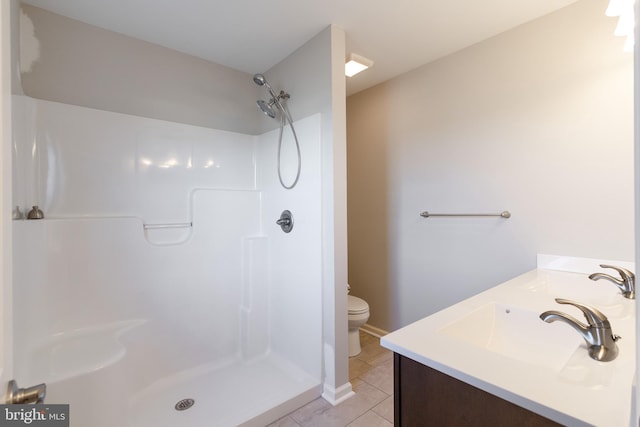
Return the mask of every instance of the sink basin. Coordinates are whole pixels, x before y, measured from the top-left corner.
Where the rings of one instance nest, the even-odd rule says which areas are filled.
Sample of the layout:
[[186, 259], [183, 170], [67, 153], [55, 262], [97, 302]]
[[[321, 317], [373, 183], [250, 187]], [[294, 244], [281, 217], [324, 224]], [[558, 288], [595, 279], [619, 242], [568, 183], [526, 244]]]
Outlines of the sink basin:
[[559, 297], [578, 301], [584, 304], [595, 306], [610, 319], [628, 318], [634, 314], [634, 301], [624, 298], [618, 288], [613, 284], [604, 280], [598, 281], [593, 281], [583, 274], [560, 274], [553, 272], [549, 272], [539, 276], [536, 280], [526, 283], [523, 288], [531, 292], [548, 295], [554, 298]]
[[440, 329], [438, 333], [463, 342], [477, 348], [482, 349], [523, 362], [552, 369], [559, 372], [572, 357], [576, 351], [586, 352], [584, 341], [579, 334], [567, 325], [558, 324], [547, 324], [538, 317], [540, 313], [496, 302], [491, 302], [446, 325]]

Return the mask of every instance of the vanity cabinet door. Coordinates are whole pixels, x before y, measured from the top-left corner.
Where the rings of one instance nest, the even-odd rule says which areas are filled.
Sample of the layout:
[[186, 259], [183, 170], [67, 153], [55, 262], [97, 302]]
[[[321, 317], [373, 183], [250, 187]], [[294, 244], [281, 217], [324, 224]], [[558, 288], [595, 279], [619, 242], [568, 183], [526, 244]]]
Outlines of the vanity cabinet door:
[[394, 357], [394, 425], [404, 427], [438, 427], [442, 426], [453, 427], [485, 426], [498, 427], [539, 427], [560, 425], [535, 413], [493, 395], [396, 353]]

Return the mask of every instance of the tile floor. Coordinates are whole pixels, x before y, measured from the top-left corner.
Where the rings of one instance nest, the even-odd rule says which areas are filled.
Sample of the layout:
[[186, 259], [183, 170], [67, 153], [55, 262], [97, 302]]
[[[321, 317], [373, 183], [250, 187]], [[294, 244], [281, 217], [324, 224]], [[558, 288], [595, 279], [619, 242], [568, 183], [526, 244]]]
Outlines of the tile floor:
[[379, 339], [366, 333], [360, 332], [362, 351], [359, 355], [349, 359], [349, 376], [355, 395], [337, 406], [333, 406], [321, 398], [315, 400], [273, 423], [268, 427], [388, 427], [393, 425], [393, 353], [379, 345]]

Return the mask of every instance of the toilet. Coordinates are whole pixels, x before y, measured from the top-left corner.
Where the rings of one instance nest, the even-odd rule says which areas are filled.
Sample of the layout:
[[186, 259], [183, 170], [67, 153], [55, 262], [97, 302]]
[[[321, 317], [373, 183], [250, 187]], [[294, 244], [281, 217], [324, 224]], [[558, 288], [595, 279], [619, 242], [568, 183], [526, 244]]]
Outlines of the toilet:
[[365, 324], [369, 318], [369, 306], [366, 301], [352, 295], [348, 295], [348, 322], [349, 358], [358, 355], [361, 351], [359, 328]]

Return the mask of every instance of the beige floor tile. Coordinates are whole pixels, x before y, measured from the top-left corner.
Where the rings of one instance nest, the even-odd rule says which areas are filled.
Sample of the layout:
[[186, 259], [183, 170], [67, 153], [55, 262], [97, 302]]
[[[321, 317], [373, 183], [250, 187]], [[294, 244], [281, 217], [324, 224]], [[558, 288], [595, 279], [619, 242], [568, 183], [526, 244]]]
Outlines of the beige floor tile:
[[318, 398], [313, 401], [291, 413], [289, 416], [295, 421], [299, 423], [301, 419], [304, 420], [312, 417], [315, 413], [319, 413], [332, 407], [332, 405], [328, 402], [322, 398]]
[[380, 339], [370, 334], [360, 331], [360, 338], [361, 346], [375, 345], [379, 345], [379, 343]]
[[320, 405], [313, 411], [296, 411], [290, 415], [301, 427], [343, 427], [349, 424], [383, 401], [387, 397], [384, 393], [364, 381], [354, 389], [355, 395], [344, 402], [336, 406], [328, 406]]
[[393, 365], [389, 363], [384, 363], [368, 371], [359, 378], [379, 389], [388, 395], [393, 394], [394, 381], [393, 380]]
[[392, 395], [386, 399], [382, 402], [371, 410], [391, 423], [395, 422], [394, 421], [394, 396]]
[[349, 427], [389, 427], [394, 425], [387, 420], [373, 412], [369, 411], [358, 418], [353, 422], [347, 425]]
[[378, 357], [388, 352], [388, 350], [378, 345], [371, 345], [367, 346], [363, 346], [360, 354], [355, 357], [363, 361], [368, 363], [374, 360]]
[[362, 352], [357, 356], [349, 359], [349, 376], [355, 395], [337, 406], [333, 406], [323, 399], [319, 398], [302, 407], [268, 427], [387, 427], [393, 425], [393, 353], [379, 345], [379, 339], [369, 334], [361, 332], [361, 342]]
[[354, 389], [356, 388], [364, 382], [360, 377], [358, 377], [351, 380], [350, 381], [352, 385], [352, 389]]
[[364, 374], [373, 368], [373, 366], [355, 357], [349, 358], [349, 379], [350, 381]]
[[290, 416], [287, 416], [273, 423], [266, 427], [300, 427], [298, 423], [293, 420]]
[[393, 364], [393, 352], [385, 349], [385, 351], [375, 358], [371, 360], [371, 361], [367, 363], [373, 366], [377, 366], [380, 365], [384, 363], [389, 363]]

